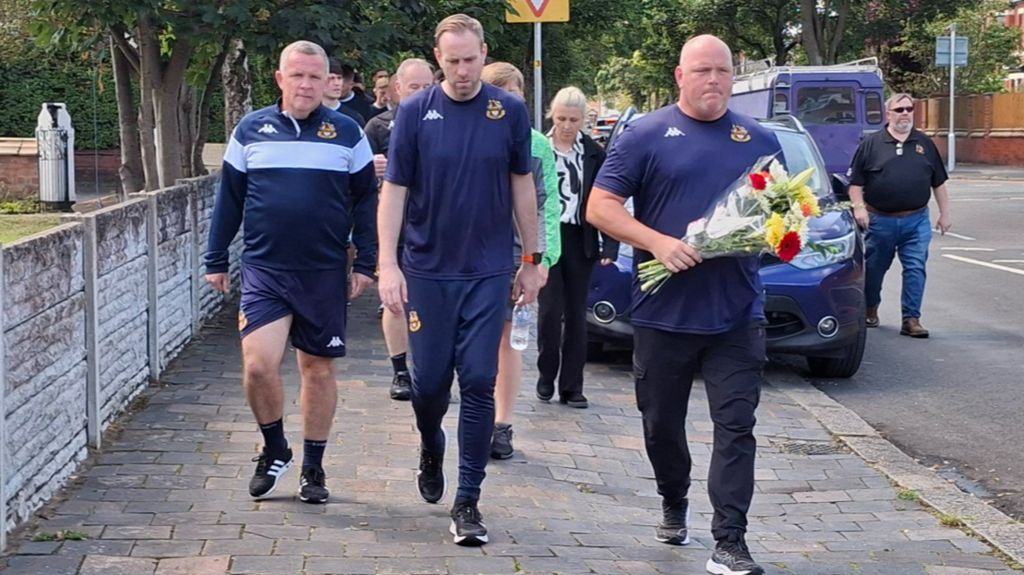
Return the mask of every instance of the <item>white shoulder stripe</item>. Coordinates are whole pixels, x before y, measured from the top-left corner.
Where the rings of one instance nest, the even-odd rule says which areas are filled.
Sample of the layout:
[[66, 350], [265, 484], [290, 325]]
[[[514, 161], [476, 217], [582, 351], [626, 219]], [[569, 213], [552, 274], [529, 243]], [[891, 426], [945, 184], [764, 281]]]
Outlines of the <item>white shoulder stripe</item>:
[[263, 141], [245, 145], [245, 159], [248, 170], [280, 168], [305, 169], [345, 172], [357, 171], [351, 168], [354, 149], [331, 143], [296, 141]]
[[350, 170], [353, 173], [358, 172], [373, 160], [373, 154], [368, 139], [365, 134], [361, 134], [360, 140], [352, 150]]
[[235, 132], [233, 133], [225, 150], [224, 161], [240, 172], [245, 173], [247, 169], [245, 152], [243, 147], [236, 138]]

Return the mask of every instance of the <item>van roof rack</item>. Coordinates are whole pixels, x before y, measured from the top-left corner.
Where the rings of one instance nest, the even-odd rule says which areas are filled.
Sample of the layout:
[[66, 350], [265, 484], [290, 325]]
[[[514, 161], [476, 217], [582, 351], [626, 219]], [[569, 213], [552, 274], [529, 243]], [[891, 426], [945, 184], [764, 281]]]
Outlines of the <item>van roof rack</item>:
[[[734, 69], [735, 76], [733, 84], [733, 93], [745, 93], [751, 91], [768, 88], [776, 77], [782, 74], [791, 74], [795, 72], [815, 73], [839, 72], [844, 73], [863, 72], [876, 74], [881, 80], [882, 74], [877, 57], [869, 57], [838, 64], [809, 66], [793, 66], [789, 65], [779, 66], [771, 64], [769, 59], [742, 64]], [[761, 68], [754, 70], [749, 68]]]

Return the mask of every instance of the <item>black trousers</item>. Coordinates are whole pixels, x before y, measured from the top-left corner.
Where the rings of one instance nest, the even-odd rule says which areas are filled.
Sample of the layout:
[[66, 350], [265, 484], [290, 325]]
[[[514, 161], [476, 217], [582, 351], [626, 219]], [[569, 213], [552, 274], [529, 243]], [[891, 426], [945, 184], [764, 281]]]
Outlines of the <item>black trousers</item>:
[[685, 429], [688, 401], [694, 377], [699, 371], [704, 378], [714, 430], [712, 454], [708, 477], [708, 490], [713, 509], [712, 534], [717, 541], [746, 533], [747, 515], [753, 494], [756, 442], [753, 432], [756, 408], [759, 402], [765, 359], [765, 328], [754, 325], [715, 335], [680, 334], [641, 327], [635, 327], [634, 369], [637, 403], [642, 415], [646, 449], [654, 470], [659, 493], [666, 507], [672, 507], [686, 498], [690, 484], [691, 461]]
[[582, 225], [561, 224], [561, 258], [549, 271], [548, 281], [539, 294], [538, 335], [538, 369], [542, 380], [553, 383], [557, 380], [559, 395], [569, 397], [581, 393], [583, 388], [583, 371], [586, 359], [587, 328], [586, 323], [586, 300], [591, 277], [596, 259], [584, 256]]

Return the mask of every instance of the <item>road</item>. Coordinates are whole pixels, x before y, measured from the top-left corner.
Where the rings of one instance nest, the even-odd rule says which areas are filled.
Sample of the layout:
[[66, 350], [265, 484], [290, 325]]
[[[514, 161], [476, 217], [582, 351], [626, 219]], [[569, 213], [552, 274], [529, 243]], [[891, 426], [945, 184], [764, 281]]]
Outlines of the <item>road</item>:
[[950, 236], [935, 235], [931, 249], [922, 324], [931, 331], [931, 339], [916, 340], [899, 335], [900, 264], [895, 263], [887, 276], [880, 310], [881, 328], [870, 330], [864, 362], [859, 373], [849, 380], [809, 380], [802, 360], [782, 357], [769, 369], [769, 379], [805, 379], [860, 415], [904, 451], [941, 472], [1018, 519], [1024, 519], [1024, 222], [1024, 181], [951, 180], [950, 184], [954, 225]]

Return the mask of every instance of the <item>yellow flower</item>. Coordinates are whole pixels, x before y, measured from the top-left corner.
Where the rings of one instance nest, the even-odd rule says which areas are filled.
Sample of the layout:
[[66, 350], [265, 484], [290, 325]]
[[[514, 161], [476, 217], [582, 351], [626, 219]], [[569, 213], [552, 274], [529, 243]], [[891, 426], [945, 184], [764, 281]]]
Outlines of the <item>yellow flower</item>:
[[785, 234], [786, 230], [785, 222], [782, 216], [778, 213], [773, 213], [767, 222], [765, 228], [765, 240], [769, 245], [773, 247], [777, 246]]

